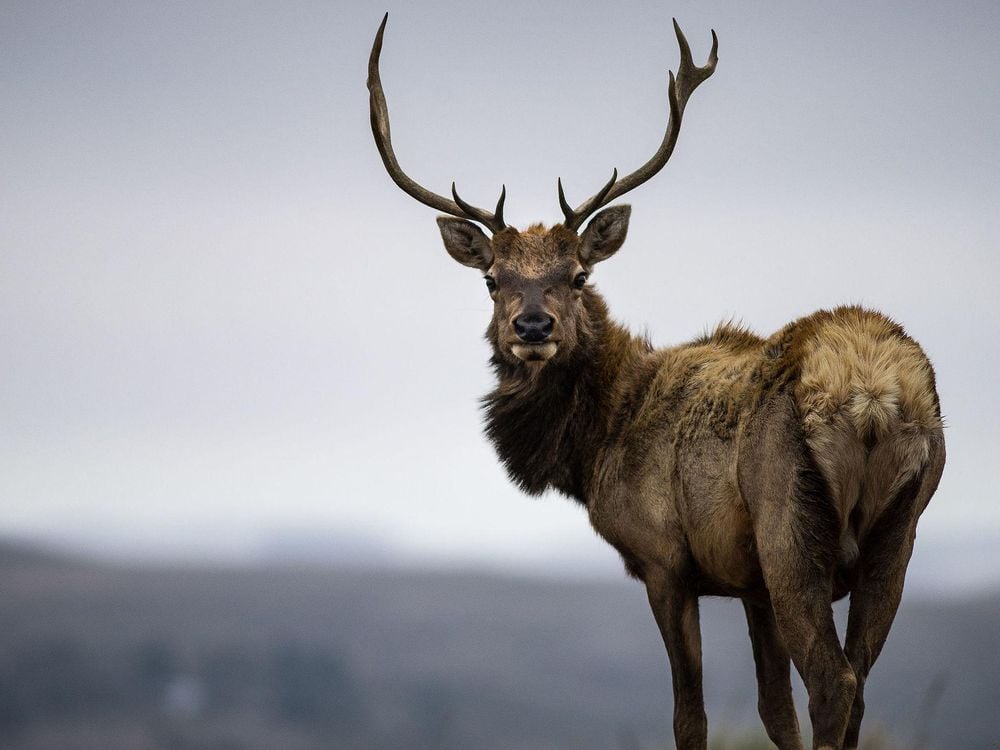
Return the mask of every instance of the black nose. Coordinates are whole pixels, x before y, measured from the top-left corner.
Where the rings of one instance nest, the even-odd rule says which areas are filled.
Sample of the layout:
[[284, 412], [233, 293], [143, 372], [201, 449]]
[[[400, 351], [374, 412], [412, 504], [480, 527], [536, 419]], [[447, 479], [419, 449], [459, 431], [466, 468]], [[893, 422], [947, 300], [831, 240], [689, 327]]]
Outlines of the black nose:
[[520, 339], [529, 343], [536, 343], [544, 341], [552, 332], [554, 323], [554, 317], [540, 312], [531, 312], [517, 317], [514, 322], [515, 331]]

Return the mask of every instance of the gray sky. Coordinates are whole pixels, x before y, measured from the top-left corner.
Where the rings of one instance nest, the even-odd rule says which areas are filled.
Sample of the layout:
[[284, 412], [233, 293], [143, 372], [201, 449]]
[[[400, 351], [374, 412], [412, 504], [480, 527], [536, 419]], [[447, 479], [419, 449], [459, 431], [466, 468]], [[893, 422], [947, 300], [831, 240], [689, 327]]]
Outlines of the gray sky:
[[939, 579], [1000, 578], [1000, 504], [993, 478], [1000, 441], [996, 373], [1000, 367], [1000, 47], [997, 3], [800, 3], [638, 2], [623, 4], [442, 2], [390, 5], [359, 1], [332, 3], [6, 3], [0, 11], [0, 386], [0, 533], [57, 538], [123, 554], [241, 559], [272, 538], [336, 539], [367, 552], [386, 547], [426, 562], [613, 572], [618, 564], [575, 505], [560, 498], [526, 499], [509, 486], [481, 432], [476, 399], [490, 388], [484, 332], [490, 301], [477, 274], [454, 263], [442, 249], [432, 212], [401, 193], [385, 174], [369, 133], [364, 66], [381, 13], [390, 10], [382, 69], [399, 160], [418, 181], [443, 194], [455, 178], [466, 200], [491, 207], [504, 181], [510, 223], [559, 220], [554, 180], [560, 175], [574, 204], [596, 190], [615, 167], [630, 172], [658, 145], [666, 118], [665, 73], [678, 59], [669, 19], [676, 15], [702, 62], [714, 27], [721, 38], [719, 71], [692, 97], [676, 153], [664, 173], [627, 197], [634, 209], [628, 243], [594, 275], [617, 317], [664, 345], [680, 342], [733, 315], [763, 334], [820, 307], [855, 301], [882, 309], [903, 323], [934, 361], [948, 427], [949, 463], [939, 491], [923, 520], [916, 561]]

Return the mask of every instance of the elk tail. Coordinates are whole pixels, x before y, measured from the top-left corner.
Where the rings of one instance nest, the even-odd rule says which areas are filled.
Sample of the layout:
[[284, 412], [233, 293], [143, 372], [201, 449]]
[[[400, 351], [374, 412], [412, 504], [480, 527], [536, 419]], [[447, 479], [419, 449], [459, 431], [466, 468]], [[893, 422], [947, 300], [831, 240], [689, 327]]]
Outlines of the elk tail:
[[875, 442], [889, 433], [901, 417], [899, 402], [901, 397], [899, 384], [891, 372], [874, 370], [866, 375], [855, 381], [846, 404], [846, 411], [861, 441], [870, 447]]

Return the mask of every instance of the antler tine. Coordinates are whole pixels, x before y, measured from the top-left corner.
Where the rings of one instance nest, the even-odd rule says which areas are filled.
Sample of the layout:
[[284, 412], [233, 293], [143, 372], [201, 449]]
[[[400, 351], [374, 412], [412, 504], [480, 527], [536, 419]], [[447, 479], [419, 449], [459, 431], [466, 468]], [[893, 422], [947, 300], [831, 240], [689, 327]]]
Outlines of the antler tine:
[[[456, 183], [452, 182], [452, 194], [455, 202], [469, 217], [476, 218], [476, 213], [486, 213], [481, 210], [473, 206], [462, 199], [457, 192]], [[502, 191], [497, 203], [492, 222], [500, 228], [498, 229], [490, 227], [495, 232], [505, 228], [503, 217], [503, 208], [506, 194], [505, 185], [502, 185]]]
[[618, 172], [616, 167], [611, 177], [607, 183], [598, 192], [587, 201], [588, 204], [592, 202], [595, 204], [595, 208], [583, 215], [579, 215], [580, 209], [574, 211], [566, 200], [560, 177], [557, 181], [560, 205], [566, 219], [564, 225], [571, 229], [577, 229], [587, 215], [605, 202], [605, 198], [614, 186], [617, 180]]
[[672, 19], [681, 54], [681, 62], [678, 68], [677, 79], [677, 85], [680, 89], [679, 97], [681, 101], [681, 110], [686, 104], [687, 99], [697, 86], [709, 77], [714, 71], [718, 61], [718, 39], [715, 31], [711, 30], [713, 42], [708, 61], [704, 67], [696, 67], [693, 62], [690, 47], [676, 20]]
[[560, 185], [560, 204], [566, 219], [563, 225], [576, 231], [589, 216], [602, 207], [648, 180], [663, 168], [671, 156], [679, 134], [684, 109], [691, 94], [700, 84], [714, 73], [718, 60], [718, 37], [712, 29], [713, 45], [706, 65], [700, 68], [694, 65], [690, 47], [675, 18], [673, 24], [680, 52], [680, 61], [676, 78], [671, 70], [668, 79], [668, 94], [670, 114], [664, 136], [658, 149], [648, 161], [636, 170], [617, 181], [613, 177], [612, 182], [575, 209], [571, 209], [566, 202]]
[[380, 78], [379, 61], [388, 14], [386, 13], [375, 36], [369, 60], [367, 86], [370, 93], [370, 116], [372, 130], [377, 147], [389, 175], [402, 190], [422, 203], [452, 216], [471, 219], [482, 224], [495, 233], [507, 228], [503, 220], [502, 211], [505, 198], [505, 187], [502, 193], [494, 214], [466, 203], [459, 198], [453, 186], [454, 201], [425, 189], [413, 180], [401, 169], [392, 147], [388, 110]]
[[502, 228], [506, 226], [503, 217], [503, 210], [506, 194], [505, 184], [502, 184], [502, 188], [494, 213], [496, 223]]
[[557, 178], [558, 196], [561, 209], [563, 212], [566, 220], [565, 225], [569, 227], [574, 217], [574, 213], [572, 208], [566, 200], [562, 183], [561, 178]]

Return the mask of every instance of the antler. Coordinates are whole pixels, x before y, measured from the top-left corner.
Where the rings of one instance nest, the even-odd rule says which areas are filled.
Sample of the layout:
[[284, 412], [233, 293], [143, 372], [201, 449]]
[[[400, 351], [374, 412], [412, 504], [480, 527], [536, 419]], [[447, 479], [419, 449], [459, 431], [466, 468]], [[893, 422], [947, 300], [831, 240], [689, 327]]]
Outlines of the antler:
[[648, 180], [664, 167], [671, 155], [678, 137], [684, 110], [691, 93], [714, 72], [718, 61], [718, 38], [712, 29], [713, 44], [706, 66], [696, 67], [693, 62], [690, 47], [675, 18], [673, 23], [679, 46], [681, 58], [676, 78], [671, 70], [669, 77], [669, 92], [670, 114], [666, 131], [658, 150], [649, 160], [634, 172], [617, 181], [617, 169], [611, 179], [602, 189], [574, 210], [569, 205], [565, 198], [560, 178], [558, 185], [560, 205], [565, 216], [564, 226], [576, 231], [590, 215], [605, 205]]
[[372, 130], [380, 155], [391, 178], [405, 192], [422, 203], [456, 217], [472, 219], [482, 224], [495, 233], [507, 228], [503, 218], [503, 207], [505, 199], [505, 185], [502, 191], [493, 214], [469, 204], [459, 197], [453, 181], [452, 186], [453, 201], [425, 189], [409, 177], [401, 168], [392, 148], [388, 112], [379, 72], [379, 60], [388, 13], [386, 13], [380, 25], [373, 44], [369, 60], [367, 86], [370, 93], [370, 113]]

